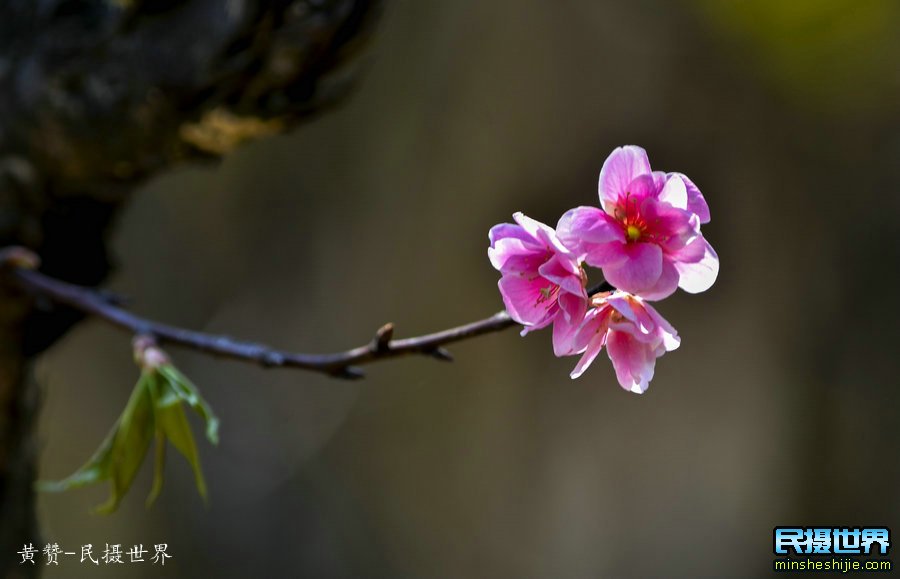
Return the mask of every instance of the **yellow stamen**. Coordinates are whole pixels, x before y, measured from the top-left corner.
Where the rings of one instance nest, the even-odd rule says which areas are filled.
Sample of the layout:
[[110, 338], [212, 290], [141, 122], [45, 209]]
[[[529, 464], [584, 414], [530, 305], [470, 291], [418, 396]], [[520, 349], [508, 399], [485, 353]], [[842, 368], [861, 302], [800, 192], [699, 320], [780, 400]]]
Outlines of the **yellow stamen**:
[[628, 225], [626, 229], [626, 235], [630, 241], [636, 241], [640, 238], [641, 234], [641, 230], [637, 226], [633, 225]]

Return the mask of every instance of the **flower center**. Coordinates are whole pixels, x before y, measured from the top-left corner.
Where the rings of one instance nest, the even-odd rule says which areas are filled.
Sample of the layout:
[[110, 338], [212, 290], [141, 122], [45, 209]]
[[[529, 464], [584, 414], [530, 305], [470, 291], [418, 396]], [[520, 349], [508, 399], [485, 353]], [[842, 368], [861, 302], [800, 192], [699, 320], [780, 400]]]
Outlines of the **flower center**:
[[641, 229], [633, 224], [629, 224], [626, 228], [626, 235], [629, 240], [633, 242], [638, 240], [641, 236]]

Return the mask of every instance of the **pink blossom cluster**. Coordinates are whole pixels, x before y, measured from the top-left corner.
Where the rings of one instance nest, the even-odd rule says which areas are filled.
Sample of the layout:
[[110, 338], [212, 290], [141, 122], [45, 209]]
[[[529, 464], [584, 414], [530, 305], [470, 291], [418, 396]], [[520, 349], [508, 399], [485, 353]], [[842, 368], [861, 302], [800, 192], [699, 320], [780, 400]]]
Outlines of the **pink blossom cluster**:
[[[657, 358], [679, 346], [680, 340], [674, 328], [649, 304], [672, 295], [679, 287], [692, 294], [707, 290], [718, 275], [718, 257], [699, 229], [710, 220], [708, 204], [695, 184], [683, 174], [652, 171], [645, 149], [635, 146], [626, 146], [615, 149], [604, 163], [599, 176], [599, 207], [578, 207], [563, 214], [555, 229], [519, 213], [513, 214], [515, 224], [505, 223], [494, 226], [489, 233], [491, 245], [488, 252], [492, 265], [502, 274], [498, 286], [510, 318], [523, 325], [523, 334], [552, 325], [555, 356], [582, 355], [570, 377], [578, 378], [605, 347], [622, 388], [643, 394], [653, 376]], [[588, 295], [585, 265], [601, 269], [605, 281], [616, 289]]]

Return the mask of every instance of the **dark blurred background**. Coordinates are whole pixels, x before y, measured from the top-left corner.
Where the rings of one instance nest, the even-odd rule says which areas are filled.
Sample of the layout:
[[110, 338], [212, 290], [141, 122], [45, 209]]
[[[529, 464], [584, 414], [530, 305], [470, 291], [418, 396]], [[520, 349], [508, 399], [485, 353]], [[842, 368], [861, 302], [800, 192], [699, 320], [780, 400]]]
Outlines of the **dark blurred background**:
[[[685, 172], [700, 186], [714, 218], [703, 230], [721, 257], [721, 276], [709, 293], [693, 296], [680, 292], [658, 306], [683, 337], [681, 349], [662, 358], [646, 395], [623, 392], [602, 357], [578, 382], [567, 378], [576, 358], [554, 359], [548, 332], [519, 338], [513, 330], [459, 344], [454, 365], [409, 358], [369, 367], [368, 380], [354, 384], [296, 371], [269, 371], [172, 349], [178, 365], [195, 380], [223, 421], [219, 448], [199, 442], [212, 500], [206, 509], [197, 496], [187, 463], [172, 453], [166, 487], [155, 508], [144, 510], [150, 475], [147, 467], [117, 514], [106, 518], [88, 512], [105, 498], [106, 487], [40, 496], [44, 538], [72, 551], [85, 543], [170, 544], [165, 572], [149, 564], [97, 569], [66, 559], [46, 576], [211, 577], [757, 577], [771, 574], [773, 526], [886, 524], [900, 529], [898, 310], [893, 300], [900, 294], [900, 4], [891, 0], [712, 0], [416, 2], [390, 1], [368, 54], [367, 74], [346, 105], [291, 134], [244, 147], [218, 167], [180, 169], [155, 180], [135, 196], [111, 243], [120, 264], [109, 286], [134, 297], [136, 311], [171, 323], [245, 337], [300, 351], [335, 351], [366, 342], [381, 323], [395, 321], [398, 337], [422, 333], [480, 318], [503, 307], [486, 253], [488, 228], [519, 210], [551, 224], [569, 207], [595, 203], [599, 166], [615, 146], [631, 143], [646, 147], [654, 168]], [[92, 454], [119, 414], [137, 377], [127, 335], [89, 320], [47, 354], [36, 372], [44, 392], [41, 477], [60, 479]]]

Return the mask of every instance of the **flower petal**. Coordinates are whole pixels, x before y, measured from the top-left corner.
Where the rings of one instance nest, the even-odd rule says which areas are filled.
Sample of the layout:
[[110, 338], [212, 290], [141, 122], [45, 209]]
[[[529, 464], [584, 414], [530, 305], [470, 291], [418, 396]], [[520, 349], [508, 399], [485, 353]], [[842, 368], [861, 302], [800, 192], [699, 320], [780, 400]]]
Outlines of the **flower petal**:
[[573, 346], [575, 352], [584, 352], [578, 363], [570, 374], [571, 379], [576, 379], [584, 373], [605, 345], [606, 341], [609, 315], [612, 310], [608, 307], [591, 309], [585, 317], [585, 321], [576, 334]]
[[556, 299], [548, 294], [554, 288], [553, 284], [547, 280], [539, 276], [530, 277], [516, 274], [506, 274], [499, 280], [498, 286], [508, 313], [512, 319], [521, 324], [537, 329], [545, 326], [552, 322], [553, 316], [557, 311], [558, 307]]
[[611, 316], [608, 328], [612, 331], [627, 333], [639, 341], [648, 344], [656, 344], [660, 341], [654, 321], [645, 310], [642, 301], [628, 294], [618, 292], [609, 298], [608, 302], [622, 317]]
[[660, 189], [658, 189], [653, 175], [649, 174], [643, 174], [635, 177], [627, 187], [625, 192], [626, 197], [630, 197], [628, 202], [638, 204], [644, 200], [650, 198], [656, 200]]
[[630, 145], [616, 148], [605, 161], [600, 173], [598, 188], [601, 207], [610, 212], [607, 203], [611, 206], [616, 203], [619, 197], [625, 194], [627, 188], [637, 176], [651, 173], [650, 163], [645, 150], [639, 146]]
[[585, 244], [583, 248], [585, 251], [584, 258], [586, 263], [594, 267], [603, 268], [613, 268], [622, 266], [629, 260], [629, 255], [627, 251], [628, 244], [619, 241], [602, 244]]
[[657, 325], [655, 321], [648, 312], [646, 303], [642, 300], [637, 298], [632, 299], [633, 310], [637, 319], [636, 325], [642, 334], [655, 334], [657, 331]]
[[630, 322], [636, 324], [638, 323], [638, 317], [627, 294], [621, 291], [617, 291], [608, 297], [605, 300], [609, 305]]
[[673, 207], [680, 209], [687, 209], [688, 201], [688, 197], [685, 182], [681, 179], [679, 175], [671, 175], [668, 179], [659, 194], [658, 199], [669, 204]]
[[561, 308], [561, 313], [556, 315], [553, 325], [553, 334], [552, 339], [555, 356], [560, 357], [579, 353], [584, 350], [584, 346], [579, 346], [576, 342], [577, 333], [585, 320], [586, 306], [586, 300], [581, 301], [581, 306], [565, 302], [578, 299], [566, 293], [566, 300], [562, 295], [560, 300]]
[[576, 254], [586, 253], [588, 244], [601, 244], [616, 241], [626, 241], [621, 226], [611, 217], [600, 208], [583, 206], [568, 210], [560, 219], [557, 225], [557, 234], [561, 242]]
[[[608, 282], [620, 290], [634, 294], [640, 294], [642, 290], [653, 288], [657, 284], [662, 273], [663, 258], [661, 249], [658, 245], [649, 243], [633, 243], [623, 245], [621, 251], [625, 254], [626, 258], [624, 262], [603, 267], [603, 275]], [[588, 255], [588, 263], [591, 263], [591, 255]]]
[[701, 225], [710, 222], [710, 211], [708, 205], [699, 189], [686, 175], [679, 173], [669, 173], [669, 176], [677, 176], [681, 178], [685, 185], [687, 194], [687, 209], [693, 213], [699, 216]]
[[607, 331], [609, 319], [612, 309], [608, 306], [603, 306], [590, 308], [586, 313], [574, 339], [574, 347], [576, 351], [584, 351], [587, 346], [597, 333], [604, 333]]
[[588, 308], [588, 301], [586, 291], [582, 290], [580, 294], [560, 292], [558, 299], [560, 314], [578, 327], [584, 322]]
[[656, 190], [657, 191], [661, 191], [665, 185], [668, 178], [667, 174], [663, 171], [653, 171], [652, 174]]
[[491, 244], [488, 250], [488, 255], [493, 267], [503, 273], [514, 272], [536, 272], [537, 268], [547, 259], [549, 252], [544, 244], [535, 238], [519, 225], [503, 223], [492, 227], [489, 233]]
[[663, 299], [675, 293], [678, 287], [680, 279], [680, 274], [672, 261], [664, 257], [662, 267], [661, 274], [656, 284], [651, 287], [639, 292], [639, 296], [645, 300], [658, 301]]
[[581, 268], [573, 260], [558, 254], [552, 257], [538, 268], [539, 274], [553, 283], [559, 286], [564, 291], [572, 294], [586, 297]]
[[680, 274], [679, 287], [690, 293], [700, 293], [710, 288], [716, 280], [719, 270], [719, 260], [716, 253], [708, 242], [702, 237], [698, 237], [684, 249], [690, 249], [690, 253], [699, 253], [699, 249], [703, 250], [702, 256], [697, 262], [675, 261], [674, 265]]
[[610, 331], [607, 338], [607, 349], [608, 355], [613, 364], [619, 383], [625, 389], [639, 394], [645, 392], [654, 374], [656, 356], [651, 345], [640, 342], [628, 333], [616, 331]]
[[626, 319], [615, 328], [611, 322], [610, 328], [615, 329], [621, 328], [644, 341], [650, 341], [655, 338], [657, 331], [657, 325], [655, 320], [648, 312], [646, 303], [641, 299], [622, 292], [618, 292], [609, 298], [608, 303]]
[[653, 319], [658, 331], [662, 338], [665, 351], [671, 351], [677, 349], [680, 345], [680, 338], [674, 328], [666, 319], [661, 316], [658, 311], [649, 304], [644, 303], [646, 313]]
[[513, 215], [515, 221], [530, 235], [546, 247], [554, 251], [561, 252], [568, 252], [567, 248], [560, 242], [554, 229], [543, 223], [533, 219], [525, 215], [521, 212], [518, 212]]
[[524, 242], [534, 242], [533, 237], [526, 232], [520, 225], [508, 223], [502, 223], [494, 226], [489, 230], [489, 239], [492, 245], [502, 239], [512, 238], [521, 240]]
[[646, 198], [640, 207], [640, 216], [649, 224], [648, 232], [651, 239], [663, 246], [666, 254], [681, 249], [697, 235], [699, 230], [699, 223], [696, 216], [686, 210], [676, 208], [665, 202], [652, 198]]
[[488, 255], [493, 267], [502, 273], [523, 272], [535, 273], [542, 263], [546, 260], [548, 255], [553, 255], [543, 247], [536, 247], [516, 238], [506, 238], [495, 241], [493, 246], [488, 248]]
[[576, 342], [577, 333], [585, 322], [588, 309], [588, 301], [586, 295], [581, 296], [568, 293], [561, 293], [559, 297], [559, 310], [555, 317], [553, 325], [553, 340], [554, 354], [558, 357], [580, 353], [584, 350], [585, 345]]

